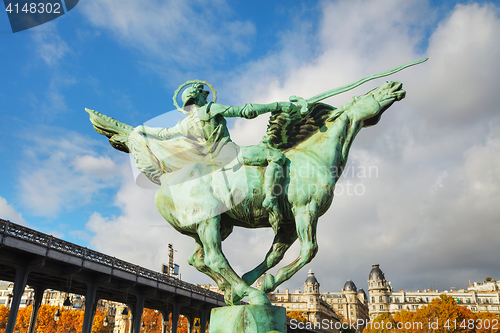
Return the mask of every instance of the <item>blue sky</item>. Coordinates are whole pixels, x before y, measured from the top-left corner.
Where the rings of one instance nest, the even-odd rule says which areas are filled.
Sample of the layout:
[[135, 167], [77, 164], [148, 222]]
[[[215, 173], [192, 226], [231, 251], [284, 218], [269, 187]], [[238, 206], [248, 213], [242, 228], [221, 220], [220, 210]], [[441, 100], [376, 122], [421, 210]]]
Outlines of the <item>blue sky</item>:
[[[339, 185], [360, 184], [364, 190], [363, 195], [338, 194], [328, 213], [320, 219], [319, 256], [284, 286], [295, 289], [301, 286], [309, 268], [314, 270], [323, 290], [338, 291], [349, 278], [364, 289], [372, 263], [379, 263], [395, 289], [450, 288], [500, 275], [496, 255], [500, 247], [498, 239], [500, 215], [500, 122], [498, 109], [500, 80], [499, 7], [493, 2], [479, 1], [273, 1], [184, 1], [82, 0], [71, 12], [51, 22], [13, 35], [6, 14], [0, 16], [0, 78], [1, 146], [0, 217], [156, 270], [167, 260], [167, 244], [173, 242], [184, 279], [205, 284], [210, 281], [185, 263], [194, 247], [194, 241], [175, 232], [154, 209], [153, 190], [136, 187], [127, 155], [113, 149], [92, 127], [83, 108], [92, 108], [134, 127], [162, 114], [172, 126], [182, 115], [173, 110], [172, 93], [185, 80], [202, 79], [215, 85], [220, 103], [236, 105], [287, 100], [290, 95], [308, 97], [428, 55], [429, 61], [388, 78], [403, 82], [408, 96], [389, 110], [377, 126], [363, 130], [353, 144], [349, 164], [353, 170], [374, 165], [379, 173], [367, 178], [346, 174]], [[272, 230], [237, 231], [226, 241], [227, 255], [238, 273], [252, 268], [263, 257], [272, 240]], [[240, 144], [258, 143], [265, 130], [267, 117], [250, 121], [230, 120], [231, 137]], [[384, 82], [382, 78], [327, 101], [336, 107]], [[295, 245], [282, 263], [292, 262], [299, 250]]]

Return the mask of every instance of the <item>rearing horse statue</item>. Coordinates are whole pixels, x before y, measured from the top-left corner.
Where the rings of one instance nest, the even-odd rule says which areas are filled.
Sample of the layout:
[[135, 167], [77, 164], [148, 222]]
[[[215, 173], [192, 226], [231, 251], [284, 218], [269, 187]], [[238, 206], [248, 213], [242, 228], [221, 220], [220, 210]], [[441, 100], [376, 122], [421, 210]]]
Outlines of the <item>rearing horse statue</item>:
[[[228, 305], [236, 304], [247, 295], [249, 304], [270, 304], [266, 294], [291, 277], [300, 269], [312, 260], [318, 250], [316, 234], [318, 218], [326, 212], [332, 203], [335, 186], [347, 161], [349, 150], [356, 135], [362, 128], [377, 124], [383, 112], [395, 102], [405, 98], [405, 93], [400, 82], [387, 82], [381, 86], [361, 96], [352, 98], [350, 102], [338, 108], [317, 102], [301, 103], [302, 109], [290, 108], [287, 112], [276, 110], [272, 113], [266, 135], [260, 145], [281, 151], [286, 158], [282, 167], [281, 181], [276, 188], [276, 196], [281, 214], [279, 225], [272, 245], [262, 263], [241, 277], [233, 270], [222, 251], [221, 242], [229, 236], [235, 226], [250, 228], [271, 227], [268, 211], [261, 206], [266, 197], [262, 190], [265, 179], [266, 165], [244, 165], [239, 155], [224, 165], [215, 165], [212, 158], [207, 158], [208, 162], [192, 161], [173, 173], [161, 160], [176, 158], [172, 154], [162, 155], [161, 147], [166, 142], [157, 138], [147, 140], [145, 133], [95, 111], [86, 109], [97, 132], [108, 137], [115, 148], [133, 154], [145, 174], [160, 185], [155, 196], [155, 203], [162, 216], [178, 231], [193, 238], [196, 245], [193, 253], [188, 260], [189, 264], [211, 277], [225, 293], [225, 300]], [[281, 261], [285, 253], [298, 238], [300, 245], [300, 255], [294, 262], [278, 270], [277, 275], [265, 274], [261, 290], [250, 287], [258, 278]]]

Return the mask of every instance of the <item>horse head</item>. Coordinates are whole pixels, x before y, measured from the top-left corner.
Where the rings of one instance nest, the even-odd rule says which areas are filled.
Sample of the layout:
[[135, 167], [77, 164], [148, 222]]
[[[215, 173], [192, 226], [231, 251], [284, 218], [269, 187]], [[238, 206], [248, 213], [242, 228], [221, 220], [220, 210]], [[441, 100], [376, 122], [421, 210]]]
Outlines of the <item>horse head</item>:
[[399, 82], [388, 81], [386, 83], [362, 96], [353, 98], [352, 104], [348, 107], [352, 110], [355, 111], [358, 118], [363, 121], [363, 127], [373, 126], [378, 123], [383, 113], [396, 101], [400, 101], [405, 97], [406, 93], [402, 88], [404, 86]]

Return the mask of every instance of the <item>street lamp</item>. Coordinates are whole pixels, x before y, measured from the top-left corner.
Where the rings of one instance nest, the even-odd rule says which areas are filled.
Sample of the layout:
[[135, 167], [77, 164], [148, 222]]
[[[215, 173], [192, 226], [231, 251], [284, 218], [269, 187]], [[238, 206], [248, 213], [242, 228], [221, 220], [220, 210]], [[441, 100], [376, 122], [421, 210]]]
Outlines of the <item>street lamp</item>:
[[122, 318], [124, 321], [127, 317], [129, 312], [127, 307], [124, 307], [123, 311], [121, 313]]
[[70, 300], [70, 297], [68, 296], [63, 303], [63, 306], [71, 306], [72, 304]]

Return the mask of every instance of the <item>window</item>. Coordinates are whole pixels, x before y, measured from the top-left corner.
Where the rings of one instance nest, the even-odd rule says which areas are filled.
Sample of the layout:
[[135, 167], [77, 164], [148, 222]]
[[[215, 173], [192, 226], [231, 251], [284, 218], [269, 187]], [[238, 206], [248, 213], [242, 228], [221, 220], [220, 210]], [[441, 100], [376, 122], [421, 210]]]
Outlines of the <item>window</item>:
[[351, 310], [350, 315], [353, 316], [353, 311], [352, 312]]
[[379, 302], [383, 302], [383, 297], [381, 296], [379, 296]]
[[4, 305], [6, 302], [6, 300], [4, 299], [0, 299], [0, 305]]
[[20, 302], [20, 304], [26, 304], [27, 303], [27, 299], [21, 299]]
[[351, 303], [350, 308], [351, 309], [353, 309], [353, 305]]
[[374, 311], [376, 308], [376, 306], [374, 305], [372, 307]]
[[301, 302], [301, 296], [298, 297], [298, 302]]
[[339, 304], [338, 307], [338, 309], [342, 309], [342, 305]]
[[375, 303], [375, 297], [372, 297], [372, 303]]
[[398, 305], [398, 309], [400, 310], [404, 308], [403, 307], [402, 305]]
[[313, 296], [310, 296], [310, 302], [313, 302]]
[[380, 305], [380, 310], [383, 310], [384, 309], [383, 305]]

